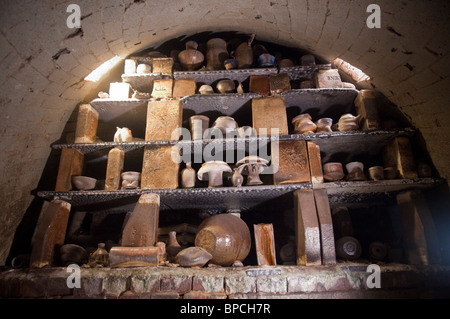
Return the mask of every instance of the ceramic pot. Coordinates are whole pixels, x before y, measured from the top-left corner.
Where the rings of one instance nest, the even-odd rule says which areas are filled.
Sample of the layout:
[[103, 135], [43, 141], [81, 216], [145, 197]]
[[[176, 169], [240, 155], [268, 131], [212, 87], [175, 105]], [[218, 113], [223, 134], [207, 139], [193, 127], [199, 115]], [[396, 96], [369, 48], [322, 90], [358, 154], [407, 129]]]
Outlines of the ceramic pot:
[[207, 218], [199, 225], [195, 240], [195, 246], [203, 248], [212, 255], [211, 263], [223, 266], [230, 266], [236, 261], [242, 261], [246, 258], [250, 251], [251, 245], [251, 238], [249, 229], [246, 223], [238, 217], [231, 214], [218, 214]]
[[128, 171], [127, 172], [123, 172], [121, 175], [122, 181], [122, 189], [137, 189], [139, 186], [140, 174], [141, 176], [140, 172]]
[[86, 250], [82, 247], [74, 244], [67, 244], [60, 247], [60, 255], [61, 263], [63, 267], [66, 267], [71, 264], [76, 264], [81, 266], [82, 265], [88, 262], [88, 254]]
[[364, 164], [361, 162], [351, 162], [345, 165], [348, 173], [346, 179], [349, 181], [362, 181], [366, 180], [366, 178], [364, 174]]
[[258, 58], [257, 63], [258, 67], [273, 67], [275, 63], [275, 57], [272, 55], [268, 53], [262, 53]]
[[180, 63], [184, 69], [190, 71], [197, 70], [201, 67], [205, 59], [204, 54], [197, 50], [198, 45], [197, 42], [193, 41], [189, 41], [187, 42], [186, 43], [186, 49], [182, 51], [178, 54], [178, 59]]
[[261, 158], [257, 156], [248, 156], [235, 163], [239, 166], [238, 171], [245, 175], [248, 175], [246, 185], [249, 186], [259, 185], [263, 184], [259, 176], [264, 170], [268, 165], [269, 162], [265, 159]]
[[103, 267], [107, 267], [109, 264], [109, 254], [105, 248], [105, 243], [99, 243], [98, 246], [97, 250], [94, 251], [89, 257], [89, 263], [90, 267], [99, 267], [97, 266]]
[[232, 176], [232, 182], [233, 186], [237, 187], [241, 187], [243, 183], [243, 179], [244, 179], [242, 175], [236, 167]]
[[195, 170], [191, 167], [191, 163], [189, 162], [187, 163], [186, 164], [186, 168], [183, 169], [181, 173], [181, 182], [182, 188], [191, 188], [195, 187], [196, 174]]
[[136, 69], [136, 73], [139, 74], [147, 74], [151, 73], [152, 69], [150, 65], [146, 64], [139, 64]]
[[216, 88], [218, 92], [224, 94], [228, 93], [232, 93], [235, 91], [236, 87], [236, 86], [233, 80], [227, 79], [223, 79], [225, 80], [219, 80], [221, 81], [217, 82]]
[[213, 124], [212, 128], [215, 128], [220, 130], [224, 136], [229, 132], [236, 130], [238, 126], [237, 122], [231, 117], [227, 116], [219, 116]]
[[209, 85], [205, 85], [207, 84], [203, 85], [199, 88], [199, 93], [202, 94], [213, 94], [214, 92], [213, 88]]
[[134, 139], [133, 138], [131, 130], [125, 127], [122, 128], [116, 127], [116, 132], [114, 136], [114, 142], [130, 142]]
[[225, 40], [218, 38], [214, 38], [207, 41], [207, 51], [206, 56], [207, 64], [206, 66], [207, 70], [220, 70], [224, 69], [224, 61], [230, 57], [227, 50], [227, 44]]
[[244, 42], [239, 45], [235, 51], [235, 59], [237, 60], [239, 69], [248, 68], [252, 67], [253, 61], [253, 51], [251, 46], [251, 42]]
[[368, 170], [370, 179], [375, 181], [384, 180], [384, 168], [381, 166], [373, 166], [375, 167], [370, 167]]
[[316, 132], [319, 133], [332, 132], [331, 125], [332, 127], [333, 121], [331, 118], [321, 118], [315, 123], [317, 127], [317, 128]]
[[72, 179], [71, 177], [72, 184], [76, 189], [85, 191], [86, 190], [93, 190], [96, 186], [97, 180], [94, 178], [93, 178], [86, 176], [72, 176]]
[[223, 186], [223, 173], [232, 173], [231, 167], [226, 163], [222, 161], [211, 161], [204, 163], [197, 173], [197, 176], [200, 181], [209, 181], [208, 187], [212, 188], [213, 187], [219, 187]]
[[283, 59], [278, 62], [278, 66], [279, 68], [292, 67], [295, 65], [293, 61], [290, 59]]
[[209, 119], [207, 116], [201, 115], [195, 115], [190, 117], [190, 129], [192, 137], [192, 140], [202, 140], [204, 135], [205, 130], [209, 127]]
[[313, 123], [311, 117], [308, 113], [304, 113], [297, 116], [292, 120], [292, 124], [294, 125], [294, 134], [314, 133], [315, 132], [317, 128], [316, 124]]
[[331, 162], [323, 165], [324, 179], [331, 182], [342, 180], [345, 176], [342, 164], [337, 162]]
[[351, 114], [345, 114], [340, 117], [340, 118], [337, 124], [337, 129], [340, 131], [352, 131], [359, 130], [359, 123], [360, 115], [356, 116], [354, 116]]

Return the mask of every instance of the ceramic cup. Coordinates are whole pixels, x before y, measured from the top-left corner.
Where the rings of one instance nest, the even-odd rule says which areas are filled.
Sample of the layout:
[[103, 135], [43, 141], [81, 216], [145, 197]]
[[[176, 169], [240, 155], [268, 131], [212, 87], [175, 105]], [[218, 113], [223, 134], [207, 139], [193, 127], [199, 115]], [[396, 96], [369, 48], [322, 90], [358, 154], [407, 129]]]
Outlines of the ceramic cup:
[[376, 181], [383, 180], [384, 178], [384, 168], [381, 166], [373, 166], [375, 167], [370, 167], [368, 170], [370, 179]]
[[384, 179], [387, 180], [392, 180], [397, 178], [397, 170], [393, 167], [388, 167], [384, 168]]
[[323, 165], [324, 179], [331, 182], [336, 181], [342, 180], [345, 176], [342, 164], [338, 162], [331, 162]]
[[346, 169], [348, 173], [347, 176], [347, 180], [352, 181], [361, 181], [366, 180], [366, 178], [364, 174], [364, 164], [361, 162], [351, 162], [347, 164], [346, 165]]
[[205, 130], [209, 127], [209, 119], [207, 116], [201, 115], [195, 115], [190, 117], [190, 127], [192, 138], [192, 140], [202, 140], [204, 135]]

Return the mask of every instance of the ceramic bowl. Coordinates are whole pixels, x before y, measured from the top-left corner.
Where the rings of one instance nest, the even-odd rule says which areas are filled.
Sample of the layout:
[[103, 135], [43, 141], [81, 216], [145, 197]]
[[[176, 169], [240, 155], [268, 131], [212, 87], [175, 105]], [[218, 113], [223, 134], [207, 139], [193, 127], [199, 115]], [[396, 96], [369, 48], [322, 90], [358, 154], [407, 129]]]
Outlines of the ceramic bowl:
[[95, 188], [97, 180], [94, 178], [89, 177], [85, 176], [72, 176], [72, 184], [76, 189], [81, 190], [91, 190]]

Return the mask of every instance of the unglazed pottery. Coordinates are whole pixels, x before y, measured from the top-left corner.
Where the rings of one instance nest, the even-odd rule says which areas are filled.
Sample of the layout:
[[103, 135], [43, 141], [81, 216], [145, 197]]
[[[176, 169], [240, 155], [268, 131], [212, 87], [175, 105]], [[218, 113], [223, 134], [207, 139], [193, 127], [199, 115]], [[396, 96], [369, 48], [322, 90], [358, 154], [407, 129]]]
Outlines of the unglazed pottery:
[[362, 181], [366, 180], [366, 178], [364, 174], [364, 164], [361, 162], [354, 161], [356, 162], [351, 162], [347, 164], [346, 165], [346, 169], [348, 173], [346, 179], [349, 181]]
[[342, 180], [345, 176], [342, 164], [338, 162], [331, 162], [323, 165], [324, 180], [332, 182]]
[[397, 170], [393, 167], [388, 167], [384, 168], [384, 179], [387, 180], [391, 180], [396, 179], [398, 174], [397, 175]]
[[133, 138], [131, 130], [125, 127], [122, 128], [116, 127], [116, 132], [114, 136], [114, 142], [129, 142], [133, 141]]
[[224, 136], [229, 132], [236, 130], [238, 128], [238, 124], [234, 119], [234, 118], [227, 116], [219, 116], [215, 121], [212, 126], [212, 128], [215, 128], [220, 130]]
[[130, 171], [126, 171], [128, 172], [124, 172], [121, 174], [122, 182], [122, 189], [137, 189], [139, 186], [140, 177], [141, 173], [140, 172]]
[[206, 66], [207, 70], [219, 70], [224, 69], [224, 61], [230, 57], [227, 50], [227, 44], [225, 40], [218, 38], [214, 38], [207, 41], [207, 51], [206, 56], [207, 64]]
[[213, 94], [214, 92], [213, 88], [209, 85], [206, 84], [202, 85], [199, 89], [199, 93], [202, 94]]
[[225, 80], [221, 80], [216, 84], [216, 88], [219, 93], [223, 93], [223, 94], [227, 93], [231, 93], [235, 92], [236, 86], [233, 80], [227, 79], [223, 79]]
[[191, 167], [191, 163], [189, 162], [187, 163], [186, 164], [186, 168], [183, 169], [181, 173], [181, 182], [182, 188], [192, 188], [195, 186], [196, 174], [195, 170]]
[[218, 214], [207, 218], [199, 225], [195, 240], [195, 246], [203, 248], [212, 255], [211, 263], [223, 266], [230, 266], [236, 261], [242, 261], [246, 258], [250, 251], [251, 245], [251, 237], [249, 229], [246, 223], [238, 217], [231, 214]]
[[241, 69], [245, 68], [249, 68], [252, 66], [253, 62], [253, 57], [252, 42], [254, 38], [254, 36], [253, 36], [247, 41], [242, 43], [236, 48], [235, 53], [235, 58], [238, 62], [238, 68]]
[[317, 127], [316, 133], [321, 133], [332, 132], [332, 128], [331, 127], [333, 123], [333, 120], [330, 118], [321, 118], [315, 123]]
[[204, 135], [205, 130], [209, 127], [209, 119], [207, 116], [201, 115], [195, 115], [190, 117], [189, 121], [190, 125], [190, 129], [192, 137], [192, 140], [202, 140]]
[[186, 49], [182, 51], [178, 54], [178, 59], [180, 63], [184, 69], [190, 71], [197, 70], [201, 67], [203, 63], [205, 58], [203, 54], [199, 51], [197, 49], [198, 45], [197, 42], [193, 41], [189, 41], [187, 42], [186, 43]]
[[360, 116], [361, 115], [355, 116], [349, 113], [341, 116], [337, 124], [337, 129], [340, 131], [352, 131], [359, 130], [359, 122]]
[[226, 163], [222, 161], [211, 161], [204, 163], [197, 173], [197, 176], [200, 181], [209, 181], [208, 187], [212, 188], [215, 187], [219, 187], [223, 186], [223, 173], [232, 173], [231, 167]]
[[384, 168], [381, 166], [373, 166], [368, 169], [370, 179], [375, 181], [384, 180]]
[[312, 120], [311, 116], [307, 113], [306, 113], [296, 116], [293, 120], [292, 118], [292, 123], [294, 126], [294, 134], [314, 133], [316, 131], [317, 127]]
[[172, 231], [168, 233], [169, 237], [166, 247], [166, 249], [167, 257], [170, 262], [175, 262], [175, 258], [177, 255], [182, 249], [177, 240], [175, 231]]
[[136, 69], [136, 73], [139, 74], [146, 74], [151, 73], [152, 69], [150, 65], [146, 64], [139, 64]]
[[248, 156], [235, 163], [238, 167], [239, 172], [245, 175], [248, 175], [246, 185], [249, 186], [259, 185], [263, 184], [259, 176], [264, 170], [268, 165], [269, 162], [267, 160], [257, 156]]
[[212, 255], [204, 249], [200, 247], [189, 247], [182, 250], [175, 256], [175, 263], [179, 264], [182, 267], [193, 267], [197, 268], [202, 267], [208, 263], [212, 259]]
[[97, 180], [94, 178], [86, 176], [72, 176], [72, 179], [71, 177], [72, 184], [76, 189], [85, 191], [86, 190], [91, 190], [95, 188]]
[[237, 168], [234, 168], [234, 172], [232, 176], [232, 182], [233, 186], [237, 187], [241, 187], [244, 179], [242, 175]]
[[244, 127], [239, 127], [237, 131], [238, 131], [238, 133], [241, 138], [254, 137], [256, 136], [256, 131], [253, 127], [249, 126], [242, 126]]

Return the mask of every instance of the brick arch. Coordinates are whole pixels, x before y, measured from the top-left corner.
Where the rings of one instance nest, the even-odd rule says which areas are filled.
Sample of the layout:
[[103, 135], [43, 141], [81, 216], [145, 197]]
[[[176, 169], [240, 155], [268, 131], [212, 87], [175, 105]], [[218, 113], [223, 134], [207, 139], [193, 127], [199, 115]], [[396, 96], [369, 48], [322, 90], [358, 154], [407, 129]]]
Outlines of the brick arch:
[[37, 187], [50, 153], [49, 145], [59, 138], [71, 114], [81, 101], [89, 100], [99, 89], [98, 85], [83, 80], [85, 76], [105, 61], [117, 55], [123, 58], [134, 52], [150, 46], [156, 46], [173, 37], [205, 31], [239, 31], [245, 33], [256, 33], [261, 40], [302, 48], [327, 60], [339, 57], [351, 63], [373, 77], [372, 84], [403, 111], [423, 135], [432, 158], [442, 177], [450, 178], [450, 170], [448, 166], [450, 135], [446, 120], [450, 118], [447, 105], [449, 98], [449, 42], [444, 36], [449, 24], [446, 14], [449, 10], [447, 1], [412, 1], [406, 2], [382, 0], [377, 1], [382, 10], [382, 29], [369, 29], [366, 25], [366, 7], [372, 1], [333, 0], [329, 1], [255, 0], [232, 0], [206, 5], [201, 1], [141, 1], [124, 0], [104, 1], [78, 0], [82, 13], [81, 30], [68, 29], [66, 25], [68, 1], [9, 1], [3, 4], [0, 13], [0, 106], [2, 113], [0, 120], [2, 134], [0, 159], [3, 181], [0, 191], [1, 210], [0, 215], [0, 265], [6, 260], [15, 231], [33, 199], [31, 191]]

